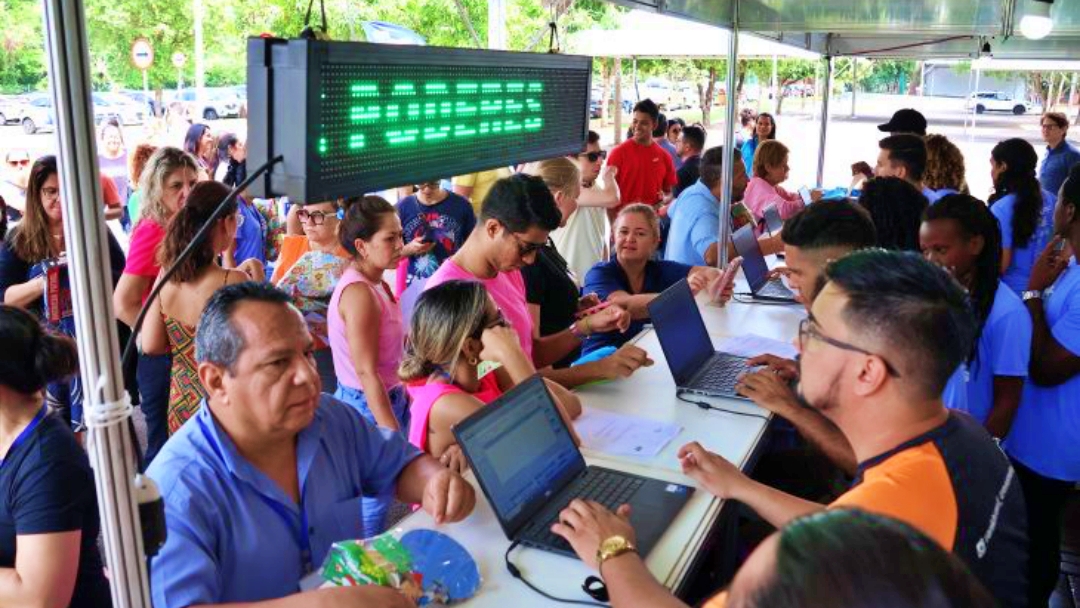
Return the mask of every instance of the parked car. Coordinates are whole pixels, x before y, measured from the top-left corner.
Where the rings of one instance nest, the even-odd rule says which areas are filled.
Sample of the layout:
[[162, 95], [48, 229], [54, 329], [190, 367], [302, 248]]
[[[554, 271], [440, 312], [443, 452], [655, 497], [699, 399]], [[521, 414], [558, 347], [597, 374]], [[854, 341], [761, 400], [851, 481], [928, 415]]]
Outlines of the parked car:
[[146, 114], [142, 106], [136, 102], [122, 95], [107, 93], [93, 93], [92, 98], [95, 111], [95, 122], [99, 123], [110, 118], [115, 118], [121, 125], [128, 125], [143, 124]]
[[189, 107], [190, 115], [194, 117], [200, 117], [205, 120], [216, 120], [220, 118], [240, 117], [241, 101], [235, 92], [229, 89], [209, 89], [205, 90], [205, 99], [201, 108], [195, 107], [196, 101], [196, 89], [184, 89], [178, 95], [174, 95], [173, 100], [184, 103]]
[[1010, 112], [1015, 115], [1022, 115], [1030, 111], [1031, 107], [1024, 100], [1014, 99], [1011, 95], [1001, 92], [984, 91], [973, 93], [968, 97], [965, 107], [969, 110], [974, 109], [977, 114], [982, 114], [987, 111], [995, 111]]
[[45, 94], [29, 95], [18, 108], [18, 120], [26, 134], [33, 134], [43, 130], [52, 130], [55, 126], [55, 114], [53, 109], [51, 96]]
[[0, 96], [0, 126], [4, 125], [10, 122], [17, 123], [19, 116], [19, 107], [23, 100], [18, 96]]
[[148, 94], [142, 91], [128, 90], [123, 90], [118, 94], [128, 99], [141, 106], [146, 116], [153, 116], [159, 113], [156, 100], [152, 92]]

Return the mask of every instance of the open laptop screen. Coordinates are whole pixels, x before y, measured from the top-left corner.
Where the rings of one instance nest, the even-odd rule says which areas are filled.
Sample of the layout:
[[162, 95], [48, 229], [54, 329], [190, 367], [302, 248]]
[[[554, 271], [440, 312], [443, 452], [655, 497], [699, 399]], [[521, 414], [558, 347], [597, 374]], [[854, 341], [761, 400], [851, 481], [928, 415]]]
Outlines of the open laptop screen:
[[570, 479], [585, 469], [585, 464], [541, 377], [533, 376], [458, 425], [455, 434], [506, 532], [512, 534]]
[[769, 205], [763, 212], [763, 217], [770, 236], [774, 236], [780, 234], [783, 226], [783, 221], [779, 211], [775, 205]]
[[677, 386], [686, 386], [692, 377], [715, 352], [702, 317], [688, 284], [687, 280], [683, 279], [663, 292], [649, 303], [648, 310], [666, 359]]
[[733, 238], [734, 246], [738, 255], [743, 258], [742, 269], [753, 292], [757, 292], [767, 281], [768, 267], [762, 254], [752, 224], [747, 224], [734, 233]]

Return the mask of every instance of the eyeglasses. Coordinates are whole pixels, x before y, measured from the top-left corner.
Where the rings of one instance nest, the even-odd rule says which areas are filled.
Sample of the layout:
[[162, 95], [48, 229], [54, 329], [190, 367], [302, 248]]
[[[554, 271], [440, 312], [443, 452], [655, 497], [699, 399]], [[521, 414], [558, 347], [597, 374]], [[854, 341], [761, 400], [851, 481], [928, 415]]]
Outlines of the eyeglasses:
[[491, 320], [486, 320], [474, 333], [472, 337], [475, 339], [480, 339], [484, 331], [496, 327], [510, 327], [509, 323], [500, 309], [496, 308], [496, 312], [494, 316]]
[[807, 340], [812, 337], [836, 348], [869, 356], [873, 356], [881, 359], [890, 375], [899, 378], [900, 374], [883, 356], [869, 351], [857, 346], [828, 337], [815, 327], [816, 323], [809, 317], [803, 319], [800, 323], [798, 330], [798, 338], [801, 351], [805, 351]]
[[310, 220], [311, 225], [322, 225], [327, 217], [336, 217], [336, 213], [330, 213], [319, 211], [308, 211], [303, 209], [298, 211], [296, 216], [298, 220], [304, 223], [308, 222]]
[[605, 159], [607, 154], [606, 151], [599, 151], [593, 152], [581, 153], [577, 155], [579, 158], [584, 157], [590, 162], [597, 162], [598, 160]]
[[41, 193], [41, 197], [44, 202], [53, 202], [59, 199], [60, 193], [59, 188], [42, 188]]
[[422, 190], [427, 189], [436, 190], [440, 188], [440, 182], [435, 181], [433, 182], [427, 182], [416, 185], [417, 190]]
[[536, 253], [543, 249], [548, 242], [539, 243], [528, 241], [521, 238], [504, 226], [509, 234], [514, 238], [517, 243], [519, 256], [523, 258]]
[[20, 166], [24, 167], [30, 164], [30, 159], [22, 159], [20, 160], [8, 160], [7, 163], [9, 166], [16, 167]]

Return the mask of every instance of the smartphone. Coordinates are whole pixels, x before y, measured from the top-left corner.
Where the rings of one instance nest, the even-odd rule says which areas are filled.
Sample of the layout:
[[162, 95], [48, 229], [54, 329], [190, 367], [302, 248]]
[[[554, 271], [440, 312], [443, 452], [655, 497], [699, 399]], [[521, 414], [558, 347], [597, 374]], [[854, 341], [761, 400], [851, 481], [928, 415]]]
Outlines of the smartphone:
[[591, 315], [596, 313], [609, 307], [612, 303], [611, 301], [604, 301], [599, 304], [589, 308], [583, 311], [576, 313], [576, 318], [583, 318]]
[[812, 198], [810, 190], [806, 187], [802, 187], [798, 191], [804, 203], [808, 205], [812, 203]]
[[721, 303], [721, 297], [724, 292], [734, 281], [737, 273], [742, 263], [742, 257], [736, 257], [730, 261], [723, 273], [711, 291], [710, 296], [711, 301], [715, 303]]
[[1057, 253], [1063, 252], [1068, 243], [1067, 239], [1061, 238], [1056, 243], [1053, 250]]

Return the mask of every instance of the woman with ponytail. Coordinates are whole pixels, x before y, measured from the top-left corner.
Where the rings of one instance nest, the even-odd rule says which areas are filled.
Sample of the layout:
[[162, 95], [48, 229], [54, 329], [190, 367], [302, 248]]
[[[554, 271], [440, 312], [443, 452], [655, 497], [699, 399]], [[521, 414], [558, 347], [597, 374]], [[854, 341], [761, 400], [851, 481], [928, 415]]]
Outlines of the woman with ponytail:
[[[194, 356], [195, 330], [206, 303], [216, 290], [225, 285], [253, 279], [242, 271], [222, 268], [218, 263], [218, 255], [227, 249], [233, 241], [236, 230], [237, 203], [230, 203], [201, 244], [178, 268], [152, 304], [145, 320], [141, 336], [143, 352], [150, 355], [171, 354], [172, 360], [167, 417], [169, 435], [173, 434], [197, 411], [206, 395], [198, 376]], [[227, 187], [218, 182], [199, 182], [191, 191], [186, 203], [170, 221], [165, 236], [158, 249], [157, 259], [161, 269], [168, 269], [229, 192]]]
[[49, 413], [44, 404], [44, 386], [72, 377], [79, 370], [75, 345], [69, 337], [44, 332], [37, 318], [20, 308], [0, 305], [0, 415], [0, 539], [0, 606], [66, 606], [70, 608], [106, 608], [111, 606], [110, 592], [97, 546], [100, 525], [92, 470], [86, 455], [65, 421]]
[[1030, 143], [1022, 139], [1014, 138], [999, 142], [991, 152], [991, 174], [994, 186], [994, 192], [989, 199], [990, 209], [1000, 222], [1002, 249], [1000, 268], [1003, 282], [1019, 295], [1027, 288], [1028, 279], [1035, 261], [1051, 238], [1053, 215], [1057, 194], [1043, 191], [1036, 176], [1037, 153]]
[[[459, 471], [465, 466], [451, 430], [453, 426], [503, 393], [536, 373], [531, 359], [525, 354], [515, 331], [510, 327], [483, 285], [474, 281], [452, 280], [428, 289], [420, 296], [411, 320], [407, 349], [398, 372], [412, 400], [409, 441], [437, 458], [445, 465]], [[577, 397], [557, 383], [547, 380], [547, 384], [567, 421], [581, 414], [581, 406]], [[482, 376], [478, 369], [482, 360], [498, 363], [498, 368]]]
[[1003, 288], [999, 277], [1000, 245], [998, 221], [982, 202], [968, 195], [952, 194], [944, 197], [926, 210], [919, 234], [922, 251], [927, 259], [947, 269], [968, 292], [973, 310], [979, 324], [978, 338], [969, 358], [951, 377], [942, 396], [947, 407], [966, 411], [982, 423], [993, 436], [1003, 438], [1007, 435], [1021, 400], [1022, 389], [1028, 375], [1032, 322], [1020, 298], [1008, 288]]

